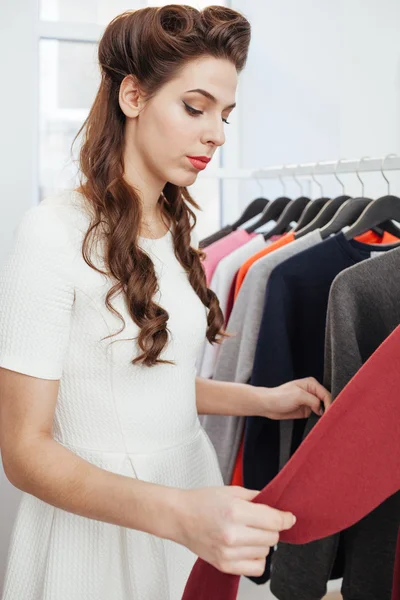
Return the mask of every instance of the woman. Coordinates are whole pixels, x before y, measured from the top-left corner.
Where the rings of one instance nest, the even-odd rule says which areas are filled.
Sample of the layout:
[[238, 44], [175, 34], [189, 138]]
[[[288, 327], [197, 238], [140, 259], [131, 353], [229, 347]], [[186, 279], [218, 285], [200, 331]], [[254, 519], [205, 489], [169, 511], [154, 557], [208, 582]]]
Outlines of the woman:
[[213, 343], [224, 338], [223, 317], [216, 295], [207, 288], [194, 228], [196, 219], [190, 206], [199, 208], [186, 190], [196, 179], [200, 165], [187, 157], [202, 156], [210, 158], [225, 141], [224, 125], [234, 104], [238, 73], [245, 67], [251, 27], [242, 14], [215, 5], [200, 12], [187, 6], [171, 5], [126, 12], [110, 22], [98, 46], [102, 81], [86, 122], [80, 161], [80, 188], [47, 198], [24, 214], [1, 278], [0, 356], [1, 442], [4, 469], [9, 480], [24, 492], [12, 535], [3, 600], [179, 600], [197, 555], [229, 573], [261, 575], [269, 548], [278, 541], [280, 531], [293, 526], [293, 515], [250, 502], [258, 491], [223, 486], [215, 451], [198, 420], [198, 414], [262, 415], [271, 418], [298, 418], [330, 406], [330, 394], [311, 378], [271, 389], [200, 379], [195, 376], [195, 361], [205, 336]]

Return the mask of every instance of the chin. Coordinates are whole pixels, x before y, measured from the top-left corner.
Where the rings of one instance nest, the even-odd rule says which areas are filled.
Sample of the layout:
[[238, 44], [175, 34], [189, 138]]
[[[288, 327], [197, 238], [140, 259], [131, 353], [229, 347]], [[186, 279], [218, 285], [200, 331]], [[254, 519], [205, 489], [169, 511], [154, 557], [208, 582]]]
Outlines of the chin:
[[192, 185], [196, 181], [198, 173], [192, 172], [186, 171], [188, 172], [178, 174], [171, 176], [168, 180], [171, 184], [182, 187], [186, 187]]

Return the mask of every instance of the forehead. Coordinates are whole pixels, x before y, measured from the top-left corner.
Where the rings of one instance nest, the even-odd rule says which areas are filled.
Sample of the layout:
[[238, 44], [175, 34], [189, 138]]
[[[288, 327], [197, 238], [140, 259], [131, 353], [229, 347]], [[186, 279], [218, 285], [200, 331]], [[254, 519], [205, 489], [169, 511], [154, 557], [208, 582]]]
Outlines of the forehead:
[[180, 93], [193, 89], [201, 88], [206, 90], [216, 97], [218, 101], [225, 106], [234, 102], [238, 79], [237, 71], [234, 64], [226, 59], [210, 57], [205, 57], [192, 61], [186, 64], [179, 75], [175, 80], [170, 82], [173, 91]]

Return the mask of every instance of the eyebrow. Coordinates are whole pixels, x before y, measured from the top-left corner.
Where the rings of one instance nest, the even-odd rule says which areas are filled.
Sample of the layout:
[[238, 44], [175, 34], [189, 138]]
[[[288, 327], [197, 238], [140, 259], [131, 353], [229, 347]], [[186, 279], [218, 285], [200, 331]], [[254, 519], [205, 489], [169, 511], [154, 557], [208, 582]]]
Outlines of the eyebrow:
[[[215, 103], [217, 102], [217, 100], [212, 94], [207, 91], [203, 89], [200, 89], [196, 88], [198, 89], [189, 90], [185, 93], [194, 92], [196, 92], [201, 94]], [[236, 103], [233, 103], [225, 108], [225, 109], [232, 108], [236, 107]]]

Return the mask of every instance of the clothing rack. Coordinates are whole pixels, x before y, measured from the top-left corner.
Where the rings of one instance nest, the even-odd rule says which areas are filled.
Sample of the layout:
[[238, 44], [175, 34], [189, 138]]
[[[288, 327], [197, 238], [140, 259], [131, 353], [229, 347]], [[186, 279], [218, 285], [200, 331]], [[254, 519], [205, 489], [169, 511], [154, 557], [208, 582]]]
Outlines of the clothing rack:
[[316, 175], [331, 175], [349, 173], [374, 172], [379, 172], [384, 173], [385, 171], [400, 170], [400, 156], [391, 154], [384, 157], [380, 157], [372, 158], [366, 157], [359, 159], [341, 159], [337, 161], [324, 161], [312, 163], [294, 164], [281, 165], [262, 168], [261, 169], [223, 168], [215, 169], [201, 175], [202, 178], [239, 179], [274, 179], [282, 177], [312, 177]]

